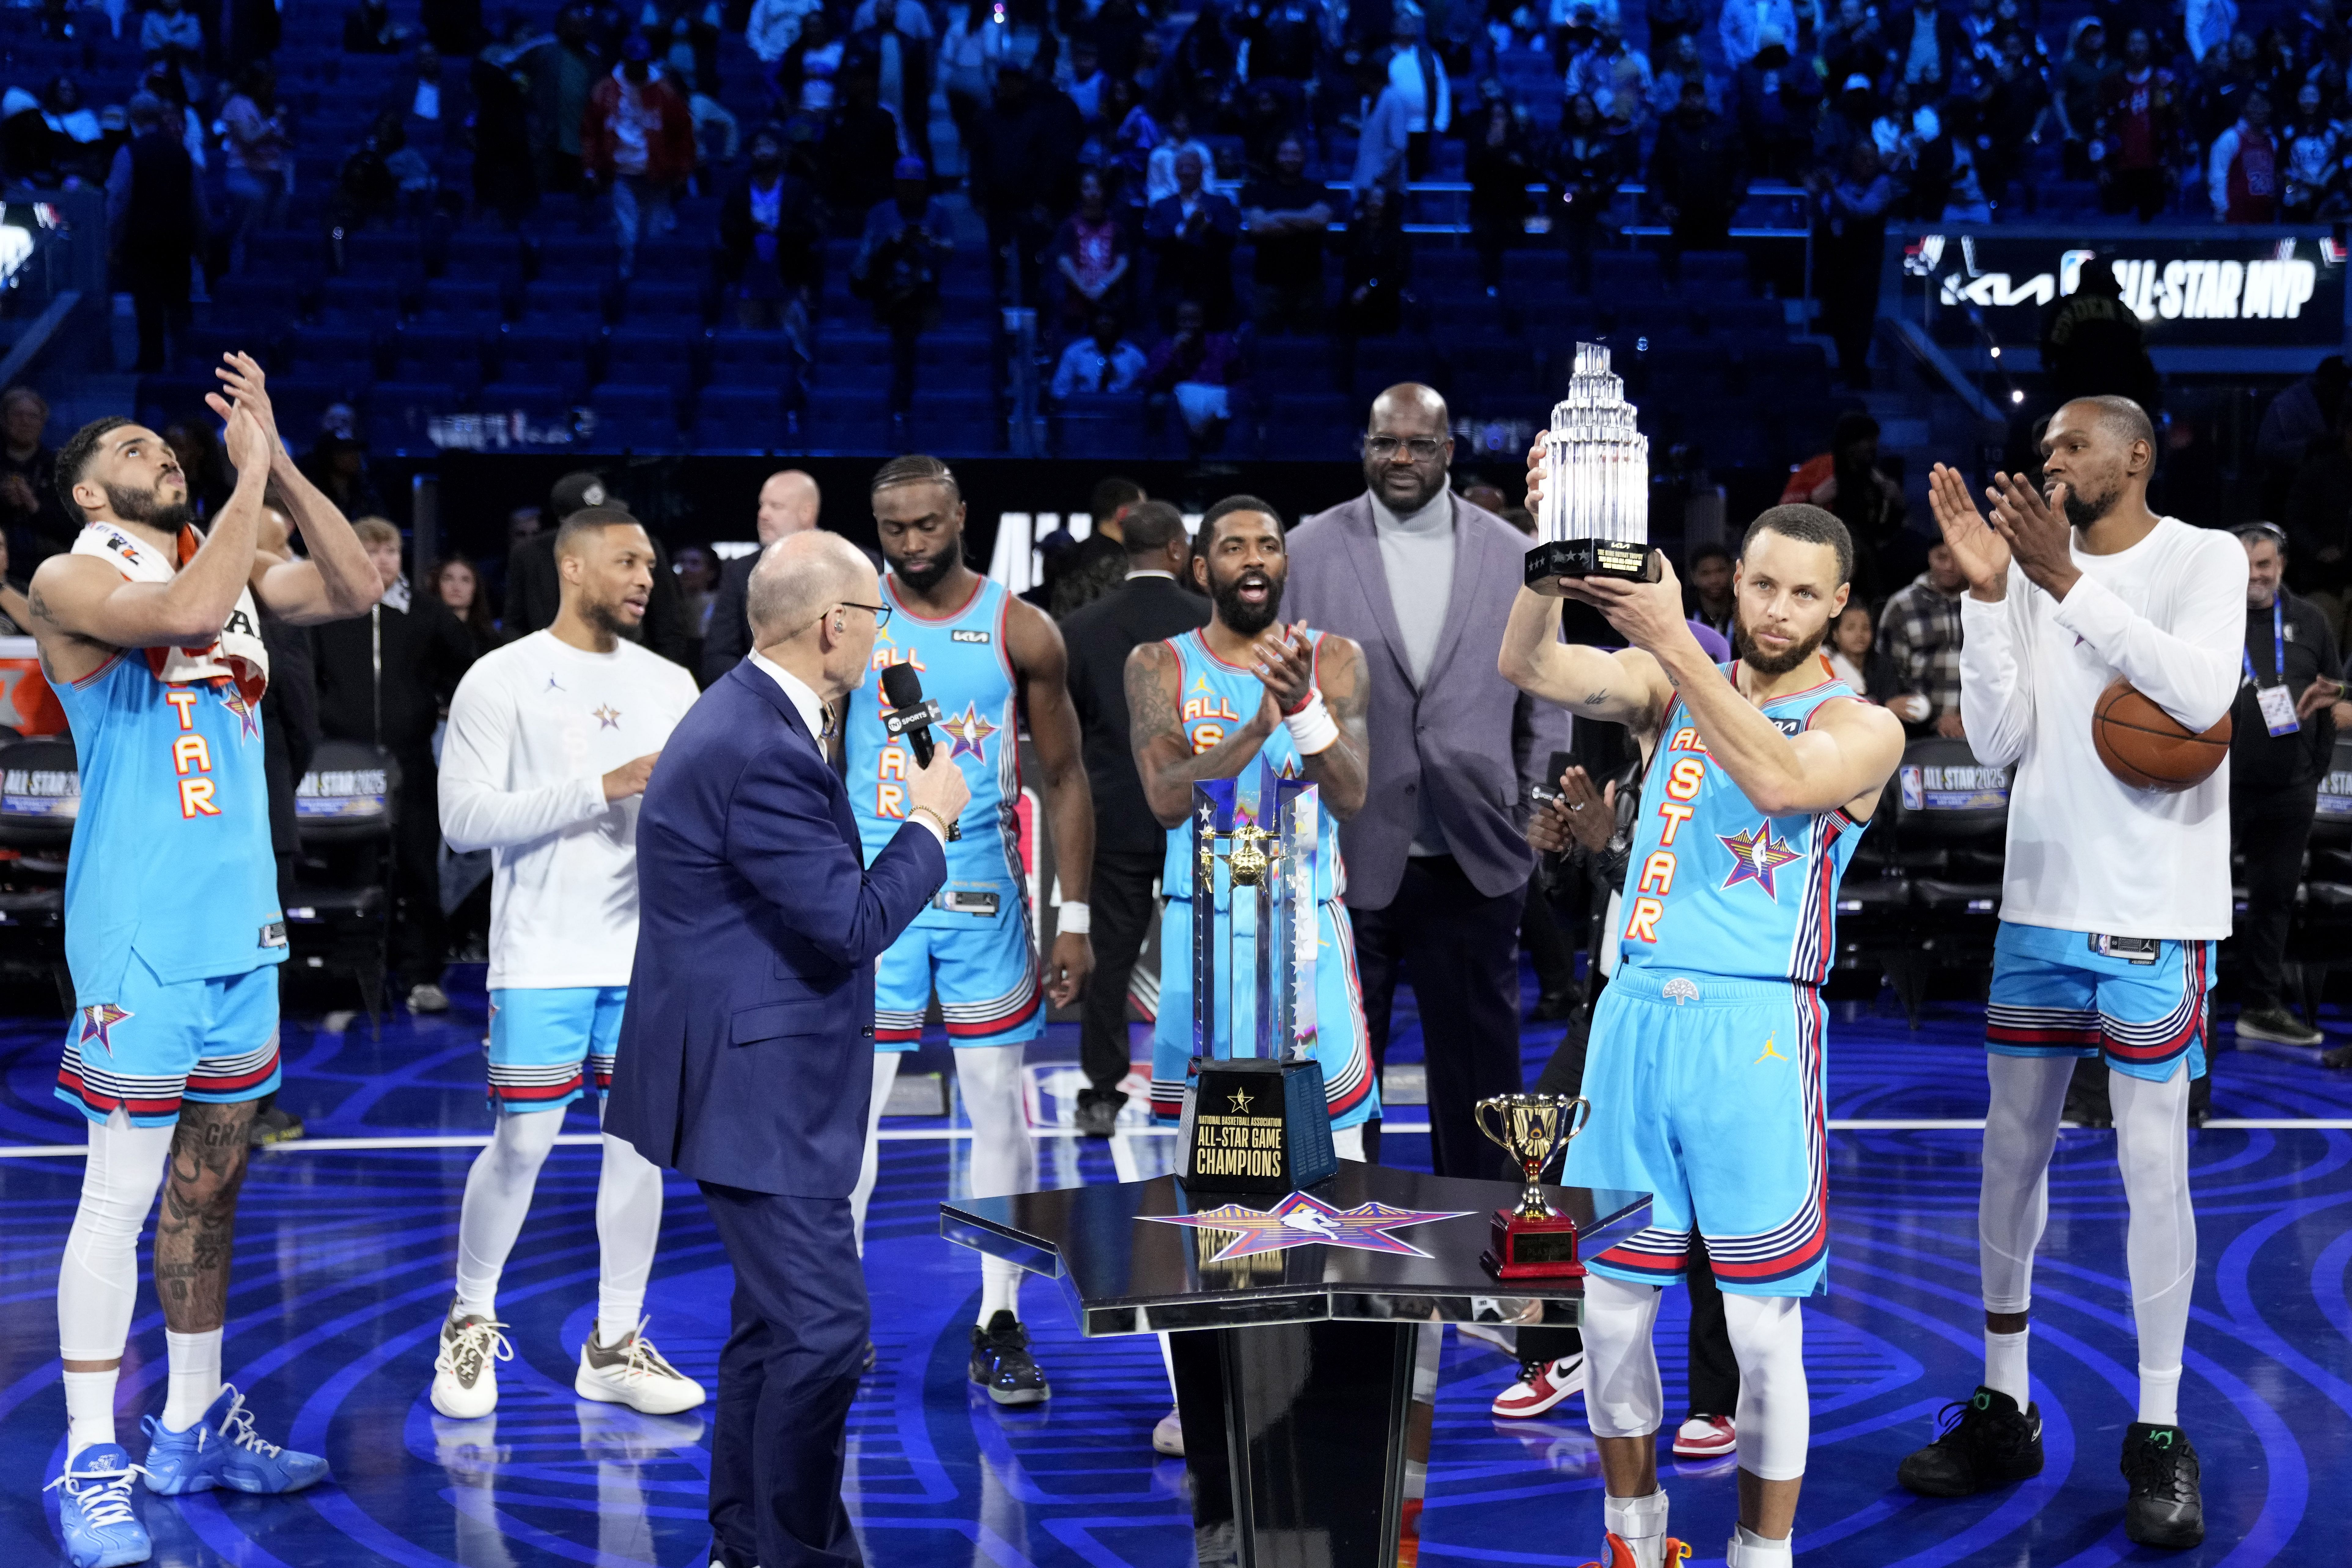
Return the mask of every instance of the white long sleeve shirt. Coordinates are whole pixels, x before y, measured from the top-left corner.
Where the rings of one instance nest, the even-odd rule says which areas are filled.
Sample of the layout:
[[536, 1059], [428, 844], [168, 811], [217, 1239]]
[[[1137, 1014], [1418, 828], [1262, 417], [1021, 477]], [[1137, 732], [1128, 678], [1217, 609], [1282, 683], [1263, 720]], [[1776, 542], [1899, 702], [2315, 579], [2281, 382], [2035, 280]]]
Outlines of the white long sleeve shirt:
[[2118, 675], [2192, 731], [2204, 731], [2229, 711], [2239, 683], [2248, 573], [2244, 551], [2231, 535], [2167, 519], [2134, 547], [2112, 555], [2072, 554], [2083, 575], [2061, 603], [2011, 567], [2006, 598], [1997, 605], [1964, 598], [1960, 708], [1969, 747], [1984, 763], [2014, 764], [2001, 914], [2005, 921], [2070, 931], [2176, 940], [2221, 939], [2231, 932], [2227, 763], [2199, 786], [2175, 793], [2133, 789], [2110, 773], [2095, 754], [2092, 725], [2096, 699]]
[[607, 802], [602, 775], [636, 758], [660, 751], [699, 692], [684, 668], [627, 640], [605, 655], [582, 650], [542, 630], [482, 657], [461, 680], [451, 703], [438, 782], [444, 838], [457, 850], [493, 850], [492, 916], [488, 984], [490, 989], [626, 985], [630, 979], [639, 917], [634, 841], [640, 797]]

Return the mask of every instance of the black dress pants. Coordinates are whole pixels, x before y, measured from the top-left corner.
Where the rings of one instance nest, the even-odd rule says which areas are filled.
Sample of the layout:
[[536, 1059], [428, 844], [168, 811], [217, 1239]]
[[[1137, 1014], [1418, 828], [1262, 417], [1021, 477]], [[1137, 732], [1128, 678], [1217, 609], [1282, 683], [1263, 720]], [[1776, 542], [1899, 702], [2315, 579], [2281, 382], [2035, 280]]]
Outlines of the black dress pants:
[[760, 1194], [704, 1181], [700, 1188], [735, 1273], [730, 1334], [720, 1356], [711, 1453], [709, 1512], [714, 1536], [712, 1560], [732, 1568], [852, 1568], [862, 1561], [843, 1497], [846, 1417], [859, 1381], [870, 1323], [868, 1299], [853, 1232], [849, 1201]]
[[[1389, 1040], [1391, 1005], [1400, 974], [1412, 981], [1422, 1024], [1433, 1169], [1440, 1175], [1486, 1178], [1494, 1168], [1494, 1146], [1475, 1129], [1474, 1105], [1482, 1098], [1521, 1090], [1517, 939], [1526, 897], [1523, 884], [1491, 897], [1479, 892], [1451, 856], [1412, 857], [1394, 899], [1382, 910], [1349, 909], [1375, 1071], [1383, 1065]], [[1366, 1156], [1378, 1161], [1377, 1121], [1366, 1133]]]
[[2281, 786], [2247, 786], [2233, 782], [2230, 804], [2232, 846], [2245, 859], [2246, 911], [2237, 920], [2229, 946], [2245, 1008], [2280, 1005], [2284, 952], [2294, 900], [2315, 812], [2317, 782]]
[[1128, 1022], [1129, 984], [1154, 906], [1152, 884], [1165, 859], [1164, 848], [1143, 852], [1098, 848], [1094, 857], [1090, 897], [1095, 967], [1082, 1002], [1081, 1063], [1093, 1093], [1110, 1095], [1130, 1069], [1131, 1051]]

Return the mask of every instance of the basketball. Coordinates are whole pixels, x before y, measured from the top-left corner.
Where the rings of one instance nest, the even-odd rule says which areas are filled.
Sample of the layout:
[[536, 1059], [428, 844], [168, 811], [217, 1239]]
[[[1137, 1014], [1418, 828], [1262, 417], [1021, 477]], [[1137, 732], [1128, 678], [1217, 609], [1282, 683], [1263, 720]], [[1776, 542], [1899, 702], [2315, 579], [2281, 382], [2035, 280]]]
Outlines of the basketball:
[[2120, 677], [2104, 690], [2094, 710], [2094, 742], [2100, 759], [2115, 777], [2136, 788], [2176, 792], [2191, 787], [2210, 778], [2229, 752], [2231, 735], [2231, 718], [2226, 711], [2216, 724], [2201, 734], [2193, 733]]

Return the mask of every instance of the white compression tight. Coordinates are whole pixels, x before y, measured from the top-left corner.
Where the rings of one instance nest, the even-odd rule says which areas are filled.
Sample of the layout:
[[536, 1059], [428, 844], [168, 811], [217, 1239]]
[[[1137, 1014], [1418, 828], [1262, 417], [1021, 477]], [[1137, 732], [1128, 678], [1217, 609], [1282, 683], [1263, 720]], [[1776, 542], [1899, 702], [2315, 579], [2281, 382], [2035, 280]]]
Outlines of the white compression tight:
[[[1802, 1362], [1802, 1319], [1798, 1300], [1724, 1293], [1727, 1331], [1740, 1372], [1739, 1407], [1736, 1415], [1740, 1468], [1765, 1480], [1791, 1480], [1803, 1475], [1811, 1431], [1808, 1390]], [[1664, 1421], [1663, 1387], [1652, 1341], [1662, 1292], [1658, 1287], [1623, 1283], [1596, 1273], [1587, 1276], [1585, 1298], [1586, 1398], [1589, 1426], [1595, 1436], [1637, 1438], [1656, 1434]]]
[[[955, 1047], [957, 1082], [972, 1131], [969, 1152], [969, 1186], [972, 1196], [1000, 1196], [1032, 1190], [1036, 1182], [1036, 1158], [1025, 1105], [1023, 1047], [1013, 1046]], [[878, 1121], [904, 1053], [876, 1053], [866, 1141], [859, 1181], [852, 1195], [853, 1216], [861, 1249], [867, 1209], [878, 1172]], [[983, 1285], [978, 1321], [983, 1327], [997, 1310], [1012, 1311], [1017, 1319], [1021, 1268], [1008, 1260], [982, 1257]]]
[[[2139, 1347], [2141, 1419], [2172, 1422], [2194, 1279], [2197, 1244], [2188, 1172], [2186, 1118], [2189, 1077], [2186, 1066], [2160, 1084], [2109, 1069], [2109, 1084], [2120, 1166], [2129, 1209], [2126, 1252]], [[2024, 1313], [2031, 1308], [2032, 1258], [2047, 1218], [2047, 1173], [2074, 1058], [1988, 1056], [1990, 1100], [1984, 1145], [1979, 1226], [1983, 1298], [1988, 1313]]]
[[118, 1360], [124, 1352], [137, 1290], [137, 1241], [161, 1188], [174, 1128], [133, 1126], [119, 1109], [107, 1122], [89, 1126], [88, 1155], [80, 1194], [60, 1266], [58, 1301], [61, 1358], [68, 1361], [101, 1362]]
[[[564, 1121], [561, 1111], [501, 1112], [494, 1136], [469, 1169], [461, 1212], [460, 1248], [456, 1293], [460, 1310], [494, 1318], [497, 1286], [529, 1208], [538, 1174]], [[636, 1328], [659, 1233], [663, 1199], [660, 1173], [628, 1142], [604, 1134], [596, 1213], [600, 1251], [598, 1336], [611, 1344]]]

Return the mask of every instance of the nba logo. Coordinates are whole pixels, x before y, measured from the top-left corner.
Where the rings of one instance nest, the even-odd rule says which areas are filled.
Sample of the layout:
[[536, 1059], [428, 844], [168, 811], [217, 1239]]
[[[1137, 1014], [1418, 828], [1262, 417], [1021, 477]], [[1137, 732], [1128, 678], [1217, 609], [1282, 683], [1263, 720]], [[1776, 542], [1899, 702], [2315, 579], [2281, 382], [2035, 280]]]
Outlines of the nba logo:
[[1921, 767], [1915, 765], [1905, 765], [1898, 772], [1901, 805], [1907, 811], [1916, 811], [1924, 808], [1924, 791]]

